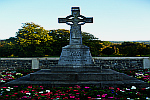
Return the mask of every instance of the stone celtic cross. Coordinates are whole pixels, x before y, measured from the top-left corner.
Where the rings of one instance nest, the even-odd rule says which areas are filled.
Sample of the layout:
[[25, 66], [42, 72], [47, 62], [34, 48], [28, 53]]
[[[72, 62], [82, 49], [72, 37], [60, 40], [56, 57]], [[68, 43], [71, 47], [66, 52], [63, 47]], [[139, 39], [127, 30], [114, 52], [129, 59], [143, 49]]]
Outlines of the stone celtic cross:
[[72, 14], [73, 15], [70, 15], [65, 18], [58, 18], [58, 23], [66, 23], [67, 25], [71, 25], [70, 34], [70, 43], [68, 44], [73, 45], [75, 44], [76, 45], [81, 45], [82, 43], [81, 27], [81, 25], [84, 25], [86, 23], [93, 23], [93, 17], [85, 17], [81, 15], [80, 14], [80, 8], [78, 7], [73, 7], [71, 8]]

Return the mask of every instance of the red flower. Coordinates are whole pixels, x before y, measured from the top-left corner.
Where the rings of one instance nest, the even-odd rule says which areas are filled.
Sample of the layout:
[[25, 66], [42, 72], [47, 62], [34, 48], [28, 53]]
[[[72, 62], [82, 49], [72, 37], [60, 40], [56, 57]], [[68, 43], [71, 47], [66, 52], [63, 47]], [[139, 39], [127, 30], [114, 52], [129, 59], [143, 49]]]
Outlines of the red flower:
[[23, 91], [20, 91], [20, 93], [23, 93]]
[[120, 88], [118, 88], [116, 89], [120, 91]]
[[45, 94], [41, 94], [41, 96], [45, 96]]
[[115, 89], [113, 87], [109, 87], [109, 89]]
[[31, 86], [28, 86], [28, 88], [32, 88], [32, 84]]
[[24, 91], [24, 93], [29, 93], [29, 91]]
[[56, 96], [56, 98], [60, 98], [60, 96]]
[[70, 98], [75, 98], [75, 96], [70, 96]]
[[8, 87], [4, 87], [2, 88], [6, 88]]
[[145, 90], [145, 88], [141, 88], [141, 90]]
[[75, 100], [80, 100], [80, 98], [75, 98]]
[[64, 97], [63, 99], [68, 99], [68, 97]]
[[45, 95], [49, 96], [53, 93], [51, 92], [46, 93]]

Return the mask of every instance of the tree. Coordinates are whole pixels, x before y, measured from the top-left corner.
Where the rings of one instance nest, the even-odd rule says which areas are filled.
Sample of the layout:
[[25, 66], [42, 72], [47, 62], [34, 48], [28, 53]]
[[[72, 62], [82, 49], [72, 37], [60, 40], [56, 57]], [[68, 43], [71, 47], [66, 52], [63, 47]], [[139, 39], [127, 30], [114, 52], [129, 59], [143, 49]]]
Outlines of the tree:
[[108, 55], [108, 56], [114, 53], [116, 51], [112, 48], [108, 47], [104, 49], [103, 48], [102, 53], [107, 55]]
[[53, 53], [50, 55], [55, 56], [60, 56], [62, 50], [62, 46], [63, 47], [69, 44], [70, 31], [68, 30], [63, 29], [60, 29], [56, 30], [50, 30], [48, 34], [53, 37], [53, 39], [56, 41], [52, 43], [54, 44], [51, 45], [53, 49]]
[[97, 38], [93, 35], [89, 33], [85, 32], [80, 33], [82, 34], [82, 39], [83, 45], [85, 45], [89, 47], [90, 47], [90, 51], [92, 56], [99, 56], [101, 51], [100, 51], [102, 47], [103, 46], [99, 43], [102, 41], [98, 40], [98, 38]]
[[101, 43], [100, 45], [101, 41], [99, 40], [86, 40], [88, 41], [84, 41], [83, 44], [84, 45], [88, 46], [90, 49], [91, 55], [97, 57], [95, 56], [99, 56], [101, 51], [100, 51], [102, 47]]
[[16, 38], [11, 37], [11, 38], [4, 40], [0, 40], [0, 57], [6, 57], [14, 55], [15, 49], [15, 41], [14, 43], [15, 39]]
[[148, 51], [145, 44], [144, 46], [144, 43], [138, 43], [137, 50], [139, 55], [142, 56], [140, 55], [144, 55], [148, 54]]
[[[71, 31], [63, 29], [59, 29], [57, 30], [50, 30], [49, 35], [54, 37], [52, 38], [55, 40], [56, 40], [52, 45], [53, 47], [53, 52], [54, 50], [53, 55], [54, 56], [60, 56], [62, 50], [62, 46], [63, 47], [69, 44], [70, 32]], [[82, 34], [82, 40], [83, 44], [90, 47], [91, 54], [95, 56], [98, 56], [100, 52], [101, 51], [99, 51], [102, 46], [101, 45], [99, 40], [94, 40], [97, 39], [92, 34], [84, 32], [80, 33]]]
[[119, 49], [120, 50], [120, 54], [123, 54], [125, 56], [131, 56], [132, 57], [138, 55], [137, 46], [138, 44], [137, 43], [129, 42], [123, 42]]
[[[31, 22], [32, 23], [23, 23], [22, 29], [19, 29], [18, 33], [17, 31], [16, 34], [17, 36], [16, 45], [19, 56], [31, 57], [34, 56], [40, 56], [49, 55], [52, 51], [51, 45], [53, 41], [54, 41], [52, 36], [49, 36], [48, 32], [50, 31], [44, 29], [38, 25]], [[47, 52], [48, 51], [50, 52]]]
[[[4, 53], [3, 52], [0, 56], [7, 56], [7, 57], [13, 54], [14, 56], [23, 57], [32, 57], [49, 55], [52, 56], [60, 56], [62, 50], [62, 46], [63, 47], [69, 44], [70, 32], [71, 31], [63, 29], [53, 30], [46, 30], [42, 27], [38, 25], [31, 22], [32, 23], [23, 23], [23, 25], [21, 29], [20, 28], [18, 32], [16, 32], [16, 37], [12, 37], [8, 39], [5, 41], [6, 43], [1, 44], [0, 51], [1, 49]], [[93, 56], [97, 56], [101, 53], [100, 52], [102, 46], [100, 43], [101, 41], [96, 39], [99, 39], [95, 37], [92, 34], [84, 32], [82, 32], [82, 38], [83, 44], [89, 46], [90, 48], [91, 53]], [[10, 53], [7, 53], [8, 52]]]
[[89, 33], [85, 32], [81, 32], [82, 36], [82, 39], [83, 43], [90, 40], [98, 40], [98, 38], [97, 38], [93, 35]]

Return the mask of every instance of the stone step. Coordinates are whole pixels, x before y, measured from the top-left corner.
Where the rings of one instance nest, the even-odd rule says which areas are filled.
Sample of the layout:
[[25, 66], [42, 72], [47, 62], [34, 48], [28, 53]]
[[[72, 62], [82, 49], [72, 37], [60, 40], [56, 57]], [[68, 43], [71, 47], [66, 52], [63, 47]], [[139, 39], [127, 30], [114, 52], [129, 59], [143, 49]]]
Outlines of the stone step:
[[65, 87], [78, 85], [83, 86], [93, 86], [102, 87], [106, 86], [117, 87], [122, 88], [124, 87], [129, 88], [133, 86], [139, 87], [140, 88], [144, 88], [149, 86], [148, 84], [144, 84], [140, 82], [141, 83], [137, 82], [132, 82], [116, 81], [79, 81], [77, 82], [73, 81], [75, 82], [67, 81], [32, 81], [24, 79], [19, 79], [19, 81], [17, 80], [12, 81], [7, 83], [4, 85], [2, 86], [11, 86], [18, 85], [16, 86], [25, 85], [40, 85], [44, 86], [57, 87]]
[[[62, 78], [57, 80], [54, 79], [56, 78], [52, 78], [50, 82], [49, 79], [47, 81], [43, 80], [41, 76], [37, 76], [37, 79], [42, 79], [42, 81], [36, 80], [37, 81], [33, 81], [34, 79], [31, 81], [31, 76], [36, 73], [39, 72], [44, 73], [45, 70], [45, 73], [49, 73], [50, 71], [50, 69], [45, 69], [38, 71], [19, 78], [15, 80], [8, 82], [0, 86], [6, 86], [23, 85], [38, 85], [54, 87], [64, 86], [71, 86], [78, 85], [95, 86], [95, 85], [99, 87], [109, 86], [116, 87], [129, 87], [134, 86], [142, 88], [140, 87], [144, 87], [143, 88], [150, 86], [149, 84], [141, 80], [137, 80], [135, 77], [133, 81], [133, 77], [129, 77], [128, 75], [121, 73], [119, 73], [119, 76], [122, 76], [123, 80], [116, 80], [118, 79], [111, 80], [112, 77], [110, 76], [114, 74], [118, 75], [118, 72], [109, 70], [110, 73], [105, 73], [106, 75], [98, 73], [81, 73], [76, 74], [74, 71], [74, 73], [70, 73], [71, 76], [71, 74], [73, 75], [78, 75], [78, 77], [74, 77], [74, 81], [73, 79], [68, 80], [70, 77], [67, 79], [66, 80]], [[59, 75], [53, 73], [52, 75], [56, 75], [55, 77], [60, 75], [60, 77], [63, 77], [63, 74], [59, 73]], [[108, 78], [107, 79], [107, 74], [110, 77]], [[103, 80], [99, 80], [100, 77]], [[99, 76], [101, 75], [104, 76], [104, 77]], [[69, 73], [64, 74], [66, 75]], [[113, 76], [117, 77], [115, 75]], [[75, 79], [79, 79], [77, 80], [75, 80]], [[91, 75], [93, 74], [93, 76]]]
[[50, 67], [51, 72], [100, 72], [111, 73], [109, 72], [115, 73], [119, 73], [110, 69], [101, 69], [101, 67], [97, 66], [92, 67], [94, 66], [79, 66], [81, 67], [75, 66], [66, 66], [68, 67], [64, 66], [53, 66], [55, 67]]
[[123, 80], [121, 74], [107, 73], [52, 73], [42, 72], [40, 73], [31, 73], [30, 76], [30, 80], [33, 81], [54, 81], [56, 80], [61, 81], [65, 80], [63, 81], [112, 81]]

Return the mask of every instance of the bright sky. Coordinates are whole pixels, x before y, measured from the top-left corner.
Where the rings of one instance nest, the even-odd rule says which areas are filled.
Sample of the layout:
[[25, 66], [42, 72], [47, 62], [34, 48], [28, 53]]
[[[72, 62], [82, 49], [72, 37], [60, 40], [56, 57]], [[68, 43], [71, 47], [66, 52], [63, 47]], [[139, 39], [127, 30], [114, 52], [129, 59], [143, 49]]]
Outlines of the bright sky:
[[65, 29], [70, 30], [70, 26], [64, 23], [58, 23], [58, 18], [64, 18], [69, 15], [71, 14], [71, 7], [80, 7], [80, 14], [86, 17], [93, 17], [93, 23], [87, 23], [81, 26], [81, 30], [84, 32], [87, 32], [92, 34], [96, 37], [103, 41], [127, 41], [146, 40], [150, 40], [150, 0], [0, 0], [0, 39], [7, 39], [10, 37], [15, 37], [18, 30], [19, 29], [21, 29], [22, 23], [31, 22], [32, 22], [39, 25], [45, 29], [49, 30], [56, 29]]

